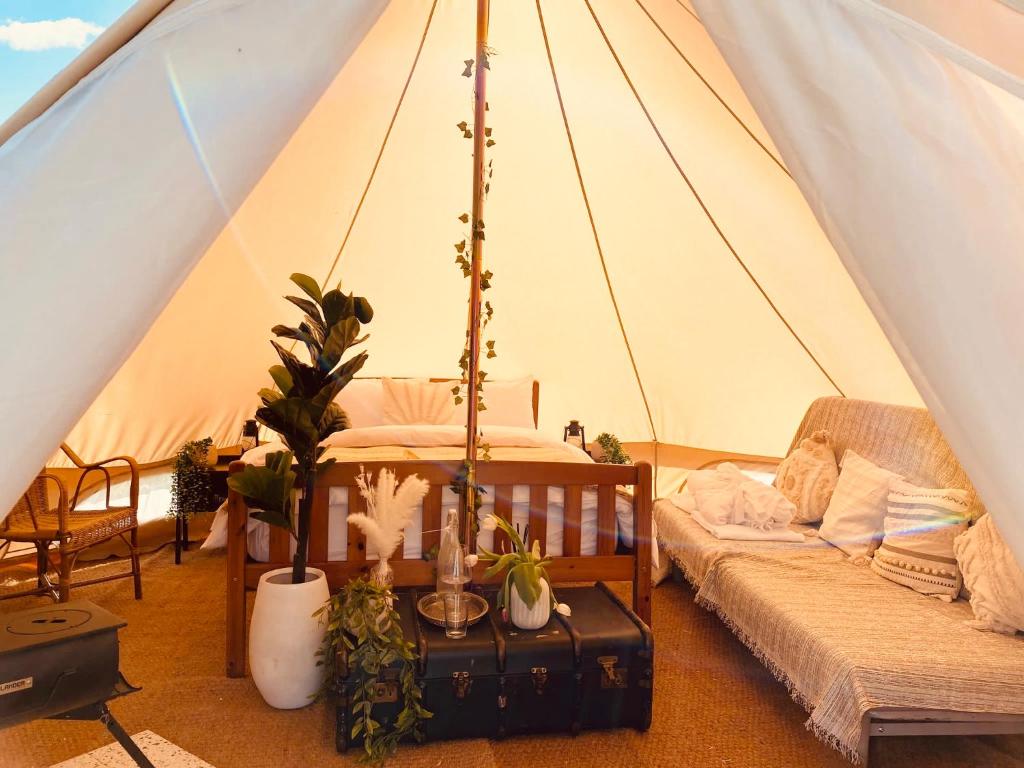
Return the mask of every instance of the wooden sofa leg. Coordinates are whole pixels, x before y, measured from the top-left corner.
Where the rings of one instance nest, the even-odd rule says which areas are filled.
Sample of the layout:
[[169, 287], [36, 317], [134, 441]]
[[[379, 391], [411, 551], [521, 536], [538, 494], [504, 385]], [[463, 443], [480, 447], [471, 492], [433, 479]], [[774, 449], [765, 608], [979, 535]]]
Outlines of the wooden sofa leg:
[[858, 747], [861, 768], [868, 768], [870, 756], [871, 732], [872, 718], [870, 710], [862, 717], [861, 732]]

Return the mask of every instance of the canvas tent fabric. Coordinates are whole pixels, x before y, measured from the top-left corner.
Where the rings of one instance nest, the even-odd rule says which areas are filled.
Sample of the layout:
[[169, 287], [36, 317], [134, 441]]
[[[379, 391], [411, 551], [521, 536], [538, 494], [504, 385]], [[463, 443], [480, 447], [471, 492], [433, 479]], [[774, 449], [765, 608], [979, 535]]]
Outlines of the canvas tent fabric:
[[1024, 489], [1019, 480], [1019, 437], [1024, 420], [1019, 394], [1024, 383], [1024, 344], [1020, 330], [1024, 281], [1024, 72], [1024, 13], [1000, 2], [970, 4], [970, 19], [962, 18], [956, 4], [901, 0], [873, 3], [832, 0], [816, 3], [751, 4], [734, 0], [697, 0], [697, 7], [725, 57], [751, 99], [843, 261], [882, 324], [928, 406], [1017, 555], [1024, 561]]
[[[0, 147], [0, 227], [5, 235], [1, 313], [21, 334], [5, 359], [0, 405], [11, 439], [1, 448], [0, 511], [16, 496], [65, 435], [83, 456], [130, 453], [145, 462], [168, 458], [184, 440], [210, 435], [221, 445], [233, 443], [273, 360], [268, 328], [295, 315], [281, 297], [294, 270], [342, 283], [374, 303], [367, 375], [435, 376], [456, 373], [465, 327], [467, 286], [453, 262], [470, 196], [470, 145], [454, 125], [471, 117], [471, 84], [459, 74], [472, 51], [474, 3], [466, 0], [295, 1], [283, 7], [267, 0], [149, 3], [160, 15]], [[837, 393], [895, 403], [921, 403], [910, 379], [805, 199], [817, 194], [790, 178], [791, 153], [780, 154], [694, 10], [678, 0], [492, 1], [490, 39], [495, 54], [488, 82], [495, 173], [486, 209], [487, 265], [494, 273], [492, 334], [500, 356], [484, 367], [494, 379], [531, 375], [542, 381], [541, 429], [557, 430], [571, 418], [634, 442], [779, 456], [811, 399]]]

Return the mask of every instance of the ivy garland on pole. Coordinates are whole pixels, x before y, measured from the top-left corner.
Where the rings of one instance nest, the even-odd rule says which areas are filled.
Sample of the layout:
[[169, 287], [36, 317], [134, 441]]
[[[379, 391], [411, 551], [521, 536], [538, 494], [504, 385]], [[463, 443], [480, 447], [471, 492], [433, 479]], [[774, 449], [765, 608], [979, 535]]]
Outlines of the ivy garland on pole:
[[[471, 278], [474, 251], [477, 243], [485, 240], [485, 223], [482, 219], [471, 223], [471, 214], [464, 212], [457, 218], [461, 223], [471, 225], [471, 233], [465, 233], [461, 241], [454, 244], [456, 254], [455, 261], [465, 279]], [[459, 405], [471, 399], [468, 389], [470, 348], [469, 341], [470, 332], [467, 328], [463, 351], [459, 359], [460, 383], [452, 387], [455, 405]], [[494, 315], [494, 308], [490, 300], [484, 299], [479, 331], [482, 339]], [[487, 375], [486, 371], [479, 369], [475, 397], [477, 412], [486, 410], [483, 392], [483, 385]], [[480, 291], [482, 296], [492, 287], [493, 271], [486, 269], [481, 272]], [[473, 140], [475, 126], [463, 119], [456, 127], [465, 139]], [[485, 358], [496, 359], [495, 339], [484, 337]], [[489, 194], [493, 169], [493, 160], [488, 160], [486, 167], [486, 179], [483, 187], [485, 199]], [[484, 127], [485, 147], [490, 148], [496, 144], [491, 127]], [[462, 76], [468, 78], [473, 76], [474, 59], [466, 59]], [[490, 460], [488, 443], [480, 443], [480, 459]], [[483, 66], [490, 71], [490, 58], [495, 52], [486, 46]], [[458, 491], [459, 479], [452, 487]], [[489, 111], [489, 104], [485, 103], [485, 111]], [[463, 486], [466, 478], [461, 478]]]

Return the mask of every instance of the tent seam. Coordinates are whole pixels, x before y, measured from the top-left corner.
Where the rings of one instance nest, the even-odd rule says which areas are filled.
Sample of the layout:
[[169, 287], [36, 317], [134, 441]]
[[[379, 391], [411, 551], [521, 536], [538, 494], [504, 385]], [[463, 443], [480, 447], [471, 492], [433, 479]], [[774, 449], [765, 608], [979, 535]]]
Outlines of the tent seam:
[[558, 79], [541, 6], [541, 0], [535, 0], [543, 39], [555, 90], [577, 178], [593, 236], [602, 271], [612, 305], [641, 396], [650, 427], [652, 439], [657, 445], [658, 439], [650, 406], [621, 314], [611, 281], [586, 188], [582, 174]]
[[624, 66], [594, 10], [590, 0], [584, 1], [607, 47], [648, 122], [674, 165], [719, 237], [742, 269], [790, 334], [832, 386], [842, 397], [847, 396], [793, 328], [738, 253], [675, 156], [657, 125]]
[[725, 100], [674, 42], [663, 27], [657, 21], [641, 0], [636, 0], [636, 3], [668, 43], [721, 105], [786, 176], [792, 180], [792, 176], [779, 158], [755, 135], [751, 129], [729, 105]]
[[438, 0], [433, 0], [414, 59], [385, 133], [379, 150], [365, 186], [340, 246], [323, 282], [325, 286], [333, 275], [340, 261], [343, 252], [348, 242], [378, 170], [383, 155], [417, 67], [438, 2]]

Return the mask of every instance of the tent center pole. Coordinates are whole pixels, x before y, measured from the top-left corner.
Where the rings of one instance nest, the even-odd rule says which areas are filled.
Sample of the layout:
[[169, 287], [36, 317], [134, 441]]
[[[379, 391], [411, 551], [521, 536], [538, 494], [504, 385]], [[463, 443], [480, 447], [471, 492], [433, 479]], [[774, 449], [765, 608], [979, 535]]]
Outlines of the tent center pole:
[[476, 40], [474, 79], [473, 169], [471, 228], [471, 265], [468, 328], [468, 357], [466, 401], [467, 405], [466, 466], [466, 485], [462, 500], [463, 542], [471, 552], [475, 548], [472, 541], [473, 513], [476, 507], [476, 478], [478, 438], [479, 362], [481, 310], [481, 276], [482, 270], [486, 158], [486, 103], [487, 41], [489, 18], [489, 0], [477, 0]]

